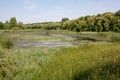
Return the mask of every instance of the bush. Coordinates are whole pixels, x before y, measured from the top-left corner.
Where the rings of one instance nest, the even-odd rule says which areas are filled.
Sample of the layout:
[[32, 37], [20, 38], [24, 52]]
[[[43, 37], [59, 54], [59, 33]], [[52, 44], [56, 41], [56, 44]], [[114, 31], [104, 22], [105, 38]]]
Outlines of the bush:
[[13, 27], [12, 30], [23, 30], [19, 27]]

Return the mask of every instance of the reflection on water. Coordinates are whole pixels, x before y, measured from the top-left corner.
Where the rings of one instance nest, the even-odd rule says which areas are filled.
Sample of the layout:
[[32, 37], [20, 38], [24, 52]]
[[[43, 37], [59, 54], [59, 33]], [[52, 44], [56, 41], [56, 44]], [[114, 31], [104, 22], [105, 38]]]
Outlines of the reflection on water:
[[17, 47], [66, 47], [73, 46], [73, 44], [69, 43], [64, 43], [56, 42], [50, 41], [52, 42], [48, 41], [50, 42], [42, 42], [28, 43], [24, 43], [16, 44]]

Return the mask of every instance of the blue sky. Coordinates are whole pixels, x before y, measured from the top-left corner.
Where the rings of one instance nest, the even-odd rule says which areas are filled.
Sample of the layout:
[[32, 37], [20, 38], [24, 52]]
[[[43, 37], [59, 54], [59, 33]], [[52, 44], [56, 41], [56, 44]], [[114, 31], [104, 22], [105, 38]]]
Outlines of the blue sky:
[[69, 17], [67, 18], [72, 19], [77, 18], [81, 16], [91, 15], [95, 15], [99, 13], [112, 12], [114, 12], [120, 9], [120, 0], [0, 0], [0, 21], [4, 22], [12, 17], [16, 17], [17, 19], [17, 21], [21, 21], [25, 23], [42, 22], [57, 21], [61, 21], [61, 18], [65, 17]]

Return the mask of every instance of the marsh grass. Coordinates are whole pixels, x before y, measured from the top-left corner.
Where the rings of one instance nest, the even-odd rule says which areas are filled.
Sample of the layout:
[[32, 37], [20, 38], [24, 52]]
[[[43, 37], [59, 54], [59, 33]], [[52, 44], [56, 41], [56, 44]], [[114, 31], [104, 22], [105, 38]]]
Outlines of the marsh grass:
[[111, 37], [111, 35], [114, 33], [110, 32], [80, 32], [80, 34], [78, 34], [84, 38], [93, 39], [96, 41], [109, 41]]
[[[4, 75], [0, 72], [1, 79], [9, 80], [13, 79], [11, 80], [82, 80], [102, 80], [100, 79], [107, 80], [119, 80], [120, 76], [119, 77], [120, 70], [119, 66], [120, 54], [120, 44], [110, 43], [103, 44], [99, 45], [93, 43], [89, 43], [89, 44], [82, 45], [78, 47], [59, 48], [38, 48], [22, 49], [10, 50], [9, 54], [10, 52], [9, 58], [5, 58], [10, 60], [8, 60], [3, 61], [5, 64], [9, 64], [4, 67], [8, 69]], [[6, 51], [2, 49], [1, 49], [3, 53], [6, 53]], [[11, 64], [12, 62], [12, 65], [9, 65]], [[1, 66], [0, 69], [1, 71]], [[10, 74], [12, 75], [7, 75]]]
[[60, 40], [58, 38], [49, 36], [37, 35], [28, 35], [20, 37], [20, 38], [26, 39], [30, 39], [43, 41], [49, 41], [56, 40]]
[[5, 49], [11, 49], [13, 46], [13, 42], [11, 38], [8, 36], [6, 35], [2, 36], [4, 35], [0, 35], [0, 46]]
[[[120, 78], [120, 43], [104, 42], [99, 43], [97, 42], [88, 42], [90, 43], [80, 45], [80, 46], [69, 47], [65, 48], [66, 47], [60, 48], [36, 48], [16, 49], [10, 49], [8, 52], [8, 47], [2, 48], [0, 47], [0, 80], [119, 80]], [[114, 37], [117, 36], [118, 40], [119, 35], [117, 32], [112, 38], [112, 34], [114, 33], [95, 33], [89, 32], [91, 33], [85, 33], [77, 34], [78, 36], [81, 35], [89, 37], [91, 37], [91, 36], [98, 39], [110, 39], [114, 41]], [[21, 34], [17, 32], [18, 34], [11, 35], [14, 37], [22, 37], [28, 39], [40, 39], [44, 40], [48, 39], [49, 41], [49, 37], [47, 36], [43, 36], [43, 39], [41, 36], [31, 35], [29, 34], [34, 34], [30, 32], [26, 33], [29, 35], [21, 36]], [[0, 40], [0, 43], [2, 47], [2, 45], [4, 41], [7, 46], [9, 46], [5, 40], [7, 40], [5, 35], [4, 39], [3, 36]], [[73, 34], [75, 35], [76, 34], [71, 32], [70, 35]], [[61, 33], [65, 34], [67, 33], [63, 32]]]
[[14, 56], [10, 51], [12, 50], [7, 51], [6, 49], [1, 49], [0, 47], [0, 80], [4, 80], [9, 79], [10, 80], [14, 77], [16, 70], [17, 67], [16, 56]]
[[120, 33], [113, 33], [110, 40], [113, 42], [120, 42]]

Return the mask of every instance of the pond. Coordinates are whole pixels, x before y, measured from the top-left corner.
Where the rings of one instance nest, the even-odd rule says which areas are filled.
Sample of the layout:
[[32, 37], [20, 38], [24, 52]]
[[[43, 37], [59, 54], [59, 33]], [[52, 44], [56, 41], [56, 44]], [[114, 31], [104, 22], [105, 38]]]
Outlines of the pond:
[[71, 34], [73, 35], [66, 33], [56, 33], [50, 32], [49, 35], [44, 32], [16, 32], [12, 33], [14, 32], [10, 32], [5, 34], [9, 34], [10, 38], [11, 36], [14, 42], [14, 47], [17, 48], [30, 48], [28, 47], [32, 48], [30, 47], [40, 48], [38, 47], [42, 48], [43, 46], [43, 48], [47, 47], [45, 48], [50, 47], [54, 48], [59, 47], [67, 47], [79, 45], [84, 44], [89, 42], [89, 40], [86, 40], [82, 38], [75, 36], [77, 35]]
[[[41, 35], [37, 36], [39, 35], [35, 35], [26, 39], [26, 36], [23, 37], [23, 35], [20, 39], [20, 37], [15, 39], [16, 43], [15, 42], [15, 47], [22, 48], [37, 47], [37, 48], [41, 47], [39, 48], [44, 47], [49, 47], [53, 48], [60, 47], [68, 47], [77, 45], [88, 42], [87, 40], [83, 40], [83, 39], [70, 36], [66, 35], [57, 34], [55, 35], [45, 36]], [[38, 36], [37, 37], [37, 38], [34, 37]], [[42, 41], [41, 39], [42, 37]]]

